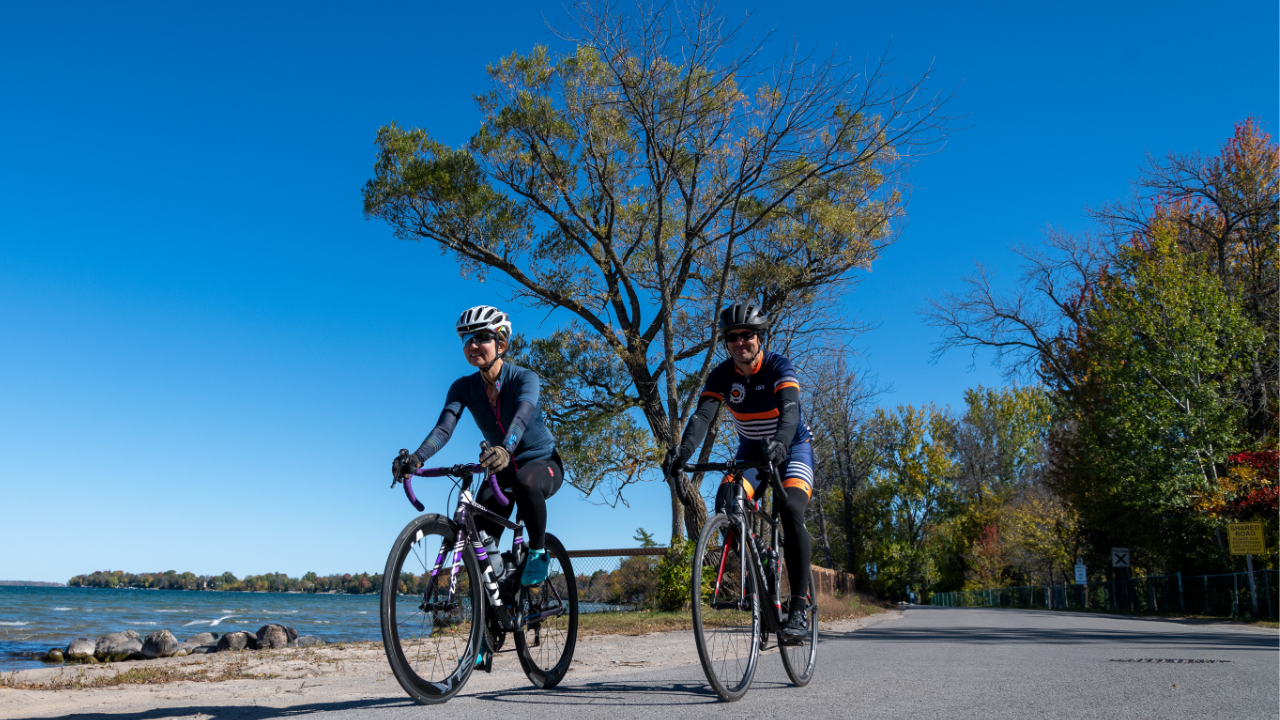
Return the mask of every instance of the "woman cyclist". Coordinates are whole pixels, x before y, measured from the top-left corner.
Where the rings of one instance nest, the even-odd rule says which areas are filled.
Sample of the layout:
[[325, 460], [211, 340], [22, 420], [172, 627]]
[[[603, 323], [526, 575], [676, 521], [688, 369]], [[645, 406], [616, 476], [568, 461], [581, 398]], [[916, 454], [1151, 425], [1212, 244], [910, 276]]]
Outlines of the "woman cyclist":
[[[807, 634], [807, 572], [811, 559], [811, 541], [803, 520], [812, 489], [814, 464], [810, 430], [803, 421], [799, 401], [799, 382], [788, 358], [762, 349], [768, 317], [754, 304], [737, 304], [726, 308], [720, 313], [719, 329], [731, 357], [711, 371], [695, 412], [688, 422], [678, 447], [670, 449], [662, 467], [669, 476], [672, 466], [684, 466], [702, 440], [720, 405], [726, 402], [741, 442], [735, 458], [739, 461], [768, 459], [780, 473], [786, 494], [780, 515], [784, 531], [784, 554], [792, 594], [787, 621], [781, 633], [783, 642], [798, 642]], [[716, 496], [716, 513], [728, 505], [731, 499], [733, 475], [726, 475]], [[754, 469], [746, 471], [744, 487], [750, 497], [766, 488]]]
[[[528, 531], [528, 555], [521, 579], [522, 586], [535, 586], [546, 580], [549, 562], [544, 543], [547, 520], [546, 500], [557, 492], [563, 480], [563, 466], [543, 419], [539, 404], [540, 380], [534, 372], [504, 360], [513, 328], [508, 316], [491, 306], [482, 305], [464, 311], [455, 325], [468, 363], [480, 371], [453, 381], [436, 425], [416, 451], [403, 460], [398, 456], [393, 462], [393, 473], [398, 479], [418, 469], [448, 442], [464, 409], [468, 409], [489, 446], [480, 456], [479, 463], [496, 476], [500, 487], [514, 498], [518, 518]], [[475, 500], [500, 516], [509, 517], [513, 506], [502, 506], [485, 483]], [[476, 527], [498, 539], [504, 528], [477, 516]], [[482, 648], [475, 664], [486, 667], [488, 648]]]

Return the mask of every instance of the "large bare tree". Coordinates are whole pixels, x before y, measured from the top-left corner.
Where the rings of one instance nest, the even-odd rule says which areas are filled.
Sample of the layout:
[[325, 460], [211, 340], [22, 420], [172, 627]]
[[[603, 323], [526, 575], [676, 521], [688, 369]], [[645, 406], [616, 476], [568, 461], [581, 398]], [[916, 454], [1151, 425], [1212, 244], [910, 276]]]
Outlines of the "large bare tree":
[[[896, 238], [905, 207], [900, 171], [946, 132], [941, 97], [922, 92], [925, 77], [890, 86], [884, 61], [862, 70], [788, 47], [774, 63], [762, 62], [766, 42], [748, 42], [709, 5], [642, 7], [626, 13], [608, 2], [587, 2], [570, 9], [577, 31], [558, 33], [563, 52], [539, 45], [526, 55], [514, 53], [488, 68], [493, 87], [477, 97], [484, 121], [466, 146], [451, 149], [425, 131], [390, 124], [378, 130], [375, 174], [363, 190], [365, 214], [389, 222], [399, 238], [429, 241], [455, 257], [465, 272], [481, 276], [496, 272], [528, 306], [567, 310], [574, 320], [553, 336], [533, 342], [527, 362], [550, 375], [548, 407], [572, 468], [570, 480], [587, 492], [615, 492], [643, 476], [664, 447], [674, 443], [716, 358], [715, 311], [731, 299], [753, 299], [782, 315], [847, 282]], [[687, 514], [672, 487], [672, 539], [706, 515], [700, 498]]]

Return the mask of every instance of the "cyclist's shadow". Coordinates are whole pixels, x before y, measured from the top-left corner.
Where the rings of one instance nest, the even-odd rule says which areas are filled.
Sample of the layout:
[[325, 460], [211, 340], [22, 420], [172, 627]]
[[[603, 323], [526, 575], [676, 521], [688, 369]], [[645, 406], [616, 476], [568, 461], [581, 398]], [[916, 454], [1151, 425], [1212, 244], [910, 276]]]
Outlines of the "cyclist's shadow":
[[[637, 681], [603, 681], [580, 684], [562, 684], [551, 690], [525, 687], [478, 693], [470, 697], [479, 700], [527, 704], [552, 705], [577, 704], [633, 706], [686, 704], [716, 704], [721, 702], [714, 690], [705, 683]], [[773, 686], [782, 687], [787, 684], [756, 681], [752, 688], [763, 690]]]

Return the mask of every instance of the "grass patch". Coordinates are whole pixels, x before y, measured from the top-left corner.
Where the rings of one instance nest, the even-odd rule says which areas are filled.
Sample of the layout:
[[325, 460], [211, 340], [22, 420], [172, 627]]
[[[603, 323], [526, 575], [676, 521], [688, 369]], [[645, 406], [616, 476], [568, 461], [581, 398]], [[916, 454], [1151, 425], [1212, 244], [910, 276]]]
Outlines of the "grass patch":
[[136, 666], [110, 674], [88, 675], [82, 666], [72, 675], [61, 673], [45, 682], [29, 682], [18, 679], [16, 671], [6, 676], [0, 673], [0, 687], [21, 690], [80, 690], [131, 685], [156, 685], [182, 681], [201, 682], [220, 682], [244, 679], [277, 679], [277, 674], [252, 672], [247, 657], [231, 661], [212, 672], [200, 662], [171, 665]]

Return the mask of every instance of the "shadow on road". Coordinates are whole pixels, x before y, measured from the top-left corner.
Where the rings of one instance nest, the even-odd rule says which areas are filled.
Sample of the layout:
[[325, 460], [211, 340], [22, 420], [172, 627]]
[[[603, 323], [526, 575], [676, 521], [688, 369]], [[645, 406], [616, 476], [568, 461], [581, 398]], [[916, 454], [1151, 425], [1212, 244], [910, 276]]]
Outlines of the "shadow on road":
[[[667, 683], [647, 681], [621, 682], [604, 681], [579, 685], [562, 685], [552, 690], [541, 690], [534, 688], [524, 688], [483, 693], [472, 696], [478, 700], [512, 703], [558, 705], [588, 704], [598, 706], [637, 706], [682, 704], [695, 705], [720, 703], [719, 698], [706, 683]], [[789, 687], [790, 684], [756, 680], [752, 685], [752, 691]]]
[[[336, 702], [317, 703], [279, 708], [256, 706], [229, 705], [225, 706], [201, 705], [163, 707], [139, 713], [131, 712], [126, 716], [132, 720], [159, 720], [167, 718], [196, 717], [233, 718], [240, 720], [271, 720], [309, 715], [315, 713], [334, 712], [348, 710], [372, 710], [382, 708], [415, 706], [413, 700], [406, 698], [381, 698]], [[107, 712], [87, 712], [61, 716], [78, 720], [120, 720], [125, 714]]]
[[[1047, 626], [1054, 617], [1046, 614], [1026, 612], [1026, 625], [1021, 627], [968, 624], [966, 620], [980, 622], [987, 619], [976, 612], [968, 618], [964, 610], [947, 609], [947, 621], [930, 626], [928, 616], [943, 609], [912, 609], [914, 622], [881, 623], [849, 634], [820, 633], [821, 642], [951, 643], [979, 645], [1033, 644], [1040, 645], [1132, 644], [1148, 647], [1193, 647], [1199, 649], [1275, 651], [1280, 645], [1280, 634], [1229, 630], [1175, 630], [1180, 624], [1150, 619], [1073, 614], [1074, 618], [1084, 617], [1097, 619], [1101, 625], [1117, 621], [1152, 621], [1151, 629]], [[1002, 615], [1014, 622], [1016, 610], [1000, 610]]]

